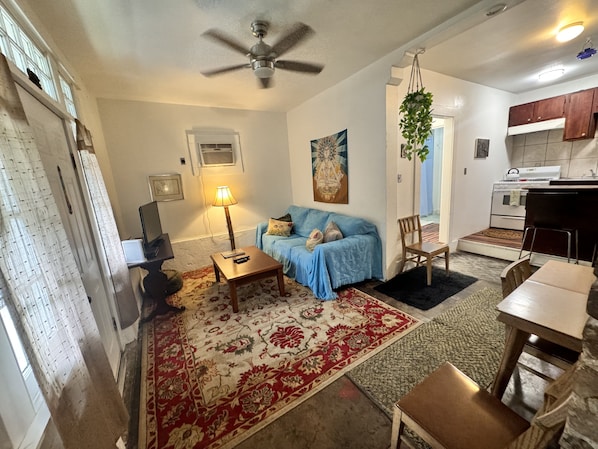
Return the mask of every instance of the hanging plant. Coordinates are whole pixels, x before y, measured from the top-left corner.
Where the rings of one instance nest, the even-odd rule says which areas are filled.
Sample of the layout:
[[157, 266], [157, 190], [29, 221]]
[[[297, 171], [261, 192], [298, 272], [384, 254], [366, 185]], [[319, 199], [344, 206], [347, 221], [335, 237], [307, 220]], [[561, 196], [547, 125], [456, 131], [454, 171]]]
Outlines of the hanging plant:
[[412, 66], [410, 81], [407, 93], [400, 107], [399, 111], [401, 116], [399, 126], [406, 143], [404, 150], [407, 159], [411, 160], [414, 154], [423, 162], [424, 162], [429, 152], [429, 148], [425, 143], [431, 133], [432, 127], [432, 108], [433, 96], [431, 92], [426, 92], [422, 82], [421, 73], [418, 60], [418, 56], [416, 53]]

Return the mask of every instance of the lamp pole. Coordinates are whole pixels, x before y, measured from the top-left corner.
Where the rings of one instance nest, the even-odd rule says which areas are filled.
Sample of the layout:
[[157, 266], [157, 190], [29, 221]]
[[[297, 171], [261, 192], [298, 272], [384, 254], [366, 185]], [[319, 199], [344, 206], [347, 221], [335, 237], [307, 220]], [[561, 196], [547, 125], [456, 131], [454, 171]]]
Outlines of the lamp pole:
[[231, 244], [231, 250], [235, 250], [235, 242], [233, 230], [230, 216], [228, 206], [224, 206], [224, 209], [226, 218], [229, 237]]

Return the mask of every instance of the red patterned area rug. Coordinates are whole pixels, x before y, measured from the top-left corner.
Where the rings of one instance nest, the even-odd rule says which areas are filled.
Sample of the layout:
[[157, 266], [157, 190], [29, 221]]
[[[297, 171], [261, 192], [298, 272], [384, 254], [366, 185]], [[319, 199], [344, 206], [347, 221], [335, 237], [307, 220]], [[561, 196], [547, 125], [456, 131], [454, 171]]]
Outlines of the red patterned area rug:
[[211, 267], [183, 274], [184, 284], [183, 289], [169, 299], [171, 303], [187, 307], [182, 313], [160, 316], [144, 325], [139, 447], [151, 449], [166, 448], [180, 449], [233, 447], [352, 368], [417, 327], [417, 320], [356, 289], [350, 288], [340, 291], [338, 299], [331, 301], [316, 300], [309, 289], [285, 277], [286, 297], [279, 297], [275, 277], [239, 287], [240, 311], [233, 314], [227, 284], [217, 284]]

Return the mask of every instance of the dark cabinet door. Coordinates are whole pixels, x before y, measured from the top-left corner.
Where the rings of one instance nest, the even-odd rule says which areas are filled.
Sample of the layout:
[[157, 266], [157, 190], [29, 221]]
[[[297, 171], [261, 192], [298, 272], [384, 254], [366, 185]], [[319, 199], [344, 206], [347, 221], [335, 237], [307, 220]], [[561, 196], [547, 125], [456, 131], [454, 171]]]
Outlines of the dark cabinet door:
[[514, 106], [509, 109], [509, 126], [514, 126], [558, 118], [561, 118], [565, 116], [565, 111], [566, 95], [553, 97], [529, 103]]
[[568, 95], [566, 107], [566, 119], [563, 140], [572, 140], [593, 138], [596, 130], [596, 121], [593, 113], [594, 95], [595, 89], [591, 89], [573, 93]]
[[541, 121], [565, 117], [565, 109], [566, 95], [563, 95], [540, 100], [534, 103], [534, 121]]
[[508, 126], [515, 126], [529, 123], [533, 120], [534, 112], [534, 103], [527, 103], [522, 105], [512, 106], [509, 110], [509, 117]]

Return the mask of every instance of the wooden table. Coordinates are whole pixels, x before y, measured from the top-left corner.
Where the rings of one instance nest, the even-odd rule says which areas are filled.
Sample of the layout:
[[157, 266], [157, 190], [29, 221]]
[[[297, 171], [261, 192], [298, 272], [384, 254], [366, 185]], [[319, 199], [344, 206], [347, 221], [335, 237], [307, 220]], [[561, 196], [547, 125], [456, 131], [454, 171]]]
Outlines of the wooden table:
[[249, 256], [249, 260], [239, 264], [234, 262], [234, 258], [225, 258], [222, 253], [215, 253], [210, 256], [213, 262], [214, 270], [217, 282], [220, 282], [220, 273], [224, 277], [229, 286], [232, 305], [234, 312], [238, 312], [238, 307], [237, 286], [255, 281], [261, 279], [276, 276], [278, 280], [278, 285], [280, 296], [284, 296], [285, 294], [282, 264], [277, 261], [254, 246], [248, 246], [237, 250], [246, 253], [242, 256]]
[[505, 324], [506, 330], [505, 349], [492, 388], [492, 394], [500, 398], [503, 394], [525, 344], [531, 334], [581, 353], [583, 329], [588, 318], [586, 310], [587, 300], [590, 288], [595, 279], [592, 267], [573, 264], [550, 260], [501, 302], [497, 306], [499, 313], [497, 319]]
[[144, 323], [150, 321], [156, 316], [165, 314], [172, 311], [177, 312], [184, 310], [184, 306], [179, 308], [171, 305], [166, 302], [168, 286], [168, 277], [162, 270], [162, 265], [165, 260], [173, 259], [174, 257], [170, 240], [169, 234], [165, 233], [160, 237], [159, 248], [156, 255], [144, 261], [128, 264], [128, 268], [141, 267], [149, 272], [143, 279], [143, 285], [146, 292], [155, 300], [155, 305], [151, 313], [146, 317], [141, 319], [139, 323]]

